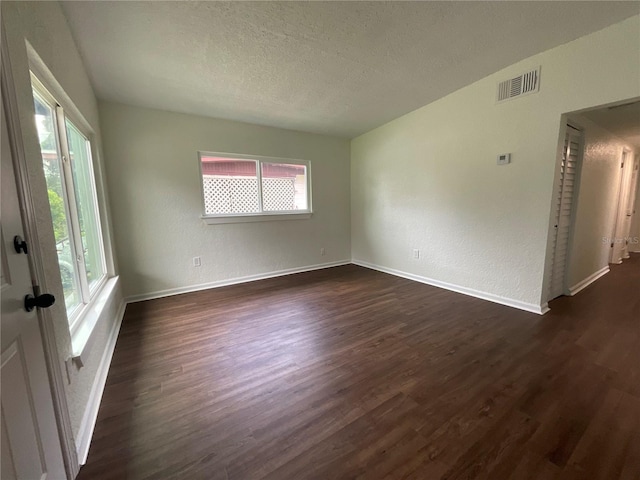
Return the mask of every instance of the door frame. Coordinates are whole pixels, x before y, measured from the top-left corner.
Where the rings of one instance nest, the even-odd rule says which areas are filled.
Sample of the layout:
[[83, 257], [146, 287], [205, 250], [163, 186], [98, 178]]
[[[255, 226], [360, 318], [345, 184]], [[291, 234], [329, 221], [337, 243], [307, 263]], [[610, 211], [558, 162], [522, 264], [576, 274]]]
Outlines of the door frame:
[[633, 224], [635, 213], [635, 207], [637, 188], [640, 176], [640, 155], [636, 154], [632, 150], [631, 154], [632, 158], [631, 170], [629, 174], [629, 183], [627, 193], [627, 203], [625, 206], [625, 217], [629, 216], [628, 223], [628, 228], [625, 233], [625, 242], [622, 248], [622, 260], [628, 259], [630, 258], [629, 247], [631, 240], [631, 228]]
[[[10, 146], [13, 156], [18, 195], [24, 226], [24, 234], [29, 244], [38, 245], [39, 241], [31, 186], [26, 167], [26, 159], [19, 117], [19, 112], [5, 30], [2, 30], [1, 53], [2, 59], [0, 73], [1, 92], [4, 102]], [[47, 310], [37, 309], [38, 320], [42, 335], [42, 340], [54, 409], [66, 472], [69, 480], [73, 480], [80, 471], [64, 384], [65, 376], [62, 370], [52, 321]], [[48, 291], [39, 250], [31, 247], [28, 257], [31, 276], [42, 291]]]
[[[629, 207], [631, 211], [631, 217], [629, 223], [629, 229], [627, 242], [625, 243], [623, 259], [629, 259], [630, 255], [633, 251], [629, 248], [633, 241], [631, 228], [632, 228], [636, 219], [637, 212], [636, 205], [638, 201], [638, 187], [640, 184], [640, 153], [635, 153], [633, 161], [633, 169], [631, 173], [629, 204]], [[633, 179], [634, 173], [636, 177], [634, 183]]]

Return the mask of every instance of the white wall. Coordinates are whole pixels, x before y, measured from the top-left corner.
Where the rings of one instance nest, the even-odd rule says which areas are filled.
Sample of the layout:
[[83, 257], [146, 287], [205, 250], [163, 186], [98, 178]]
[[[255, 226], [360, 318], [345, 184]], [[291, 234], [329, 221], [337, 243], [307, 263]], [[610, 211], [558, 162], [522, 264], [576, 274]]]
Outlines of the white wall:
[[[2, 7], [2, 26], [5, 30], [18, 105], [29, 179], [34, 193], [34, 201], [38, 223], [37, 227], [40, 244], [31, 246], [39, 249], [44, 262], [45, 277], [43, 285], [58, 298], [64, 298], [55, 252], [55, 245], [37, 133], [35, 128], [33, 100], [29, 72], [29, 62], [25, 41], [29, 42], [65, 92], [78, 109], [94, 131], [99, 153], [100, 135], [97, 105], [90, 83], [60, 7], [56, 2], [3, 2]], [[65, 386], [73, 431], [77, 441], [80, 433], [82, 421], [90, 401], [90, 395], [98, 374], [98, 369], [116, 320], [117, 312], [123, 299], [118, 287], [96, 324], [92, 349], [82, 368], [70, 369], [71, 383]], [[46, 312], [54, 326], [62, 371], [66, 372], [64, 362], [72, 353], [71, 340], [65, 310], [64, 302], [58, 302]], [[106, 203], [102, 202], [103, 213], [106, 213]]]
[[571, 249], [567, 284], [572, 288], [608, 266], [611, 247], [608, 240], [612, 235], [617, 208], [622, 168], [620, 166], [623, 149], [632, 150], [632, 146], [589, 120], [578, 115], [569, 115], [572, 124], [579, 126], [584, 131], [584, 150], [572, 245]]
[[[416, 278], [463, 290], [536, 311], [546, 302], [543, 286], [553, 188], [556, 170], [561, 113], [640, 96], [640, 16], [635, 16], [616, 25], [527, 59], [352, 140], [352, 251], [354, 260], [411, 275]], [[542, 67], [541, 92], [495, 105], [496, 84], [538, 65]], [[512, 165], [496, 166], [496, 155], [512, 152]], [[412, 259], [413, 248], [420, 249], [420, 260]]]
[[[349, 141], [343, 139], [242, 123], [101, 102], [100, 113], [102, 127], [117, 251], [126, 296], [154, 296], [257, 275], [267, 275], [283, 270], [305, 268], [320, 264], [350, 260], [349, 159]], [[310, 161], [314, 212], [311, 219], [216, 225], [207, 225], [199, 218], [203, 211], [197, 154], [199, 150], [301, 159]], [[201, 256], [202, 267], [193, 267], [192, 259]], [[326, 248], [326, 256], [320, 256], [320, 248]]]

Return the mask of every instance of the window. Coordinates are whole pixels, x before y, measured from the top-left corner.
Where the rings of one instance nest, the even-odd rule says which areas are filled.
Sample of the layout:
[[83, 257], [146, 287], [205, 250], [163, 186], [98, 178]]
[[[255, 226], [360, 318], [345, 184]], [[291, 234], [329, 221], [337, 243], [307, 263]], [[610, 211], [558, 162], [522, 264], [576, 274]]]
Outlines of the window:
[[261, 157], [246, 157], [235, 155], [206, 153], [200, 152], [199, 157], [201, 171], [204, 206], [204, 218], [231, 218], [264, 217], [272, 215], [310, 214], [309, 166], [307, 162]]
[[72, 326], [85, 305], [89, 303], [106, 279], [106, 266], [93, 169], [91, 144], [87, 134], [65, 114], [64, 110], [38, 80], [32, 75], [33, 94], [35, 110], [35, 120], [38, 133], [55, 239], [67, 315]]

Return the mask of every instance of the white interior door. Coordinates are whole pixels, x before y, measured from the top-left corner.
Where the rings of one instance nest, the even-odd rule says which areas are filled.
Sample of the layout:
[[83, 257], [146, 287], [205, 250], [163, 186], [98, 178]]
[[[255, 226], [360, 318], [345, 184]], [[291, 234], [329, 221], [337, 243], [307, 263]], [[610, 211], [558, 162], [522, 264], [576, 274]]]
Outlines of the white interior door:
[[611, 237], [611, 248], [610, 263], [618, 264], [622, 262], [624, 247], [626, 247], [626, 238], [628, 235], [630, 224], [629, 220], [631, 219], [626, 217], [629, 198], [629, 186], [631, 178], [632, 169], [630, 167], [630, 153], [627, 151], [623, 151], [622, 156], [620, 174], [620, 182], [618, 194], [618, 199], [614, 217], [614, 225]]
[[624, 210], [623, 212], [624, 216], [622, 220], [622, 237], [624, 241], [621, 245], [621, 257], [625, 259], [629, 258], [629, 246], [631, 226], [634, 212], [635, 198], [637, 187], [639, 165], [637, 158], [633, 165], [633, 169], [631, 172], [631, 179], [626, 190], [626, 197], [624, 203]]
[[563, 294], [565, 290], [565, 277], [573, 212], [574, 194], [577, 187], [576, 183], [578, 163], [582, 144], [582, 132], [568, 125], [567, 126], [560, 168], [560, 177], [555, 206], [555, 220], [554, 224], [555, 234], [552, 249], [553, 259], [551, 269], [550, 293], [549, 300], [553, 299]]
[[44, 479], [58, 480], [66, 478], [61, 448], [45, 360], [41, 333], [37, 311], [27, 312], [24, 307], [24, 297], [33, 292], [28, 256], [24, 253], [17, 253], [14, 247], [14, 236], [24, 237], [23, 226], [3, 99], [1, 116], [1, 213], [0, 217], [1, 285], [1, 475], [2, 480], [19, 479], [29, 480]]

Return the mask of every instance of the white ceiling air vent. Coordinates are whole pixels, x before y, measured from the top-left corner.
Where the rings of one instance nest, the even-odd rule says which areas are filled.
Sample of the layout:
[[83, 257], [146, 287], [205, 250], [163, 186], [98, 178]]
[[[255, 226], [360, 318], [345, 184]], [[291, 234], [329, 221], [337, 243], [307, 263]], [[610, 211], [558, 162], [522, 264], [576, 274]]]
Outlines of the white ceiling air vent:
[[498, 84], [497, 95], [497, 103], [525, 95], [538, 92], [539, 91], [540, 77], [540, 67], [519, 75], [508, 80], [503, 81]]

